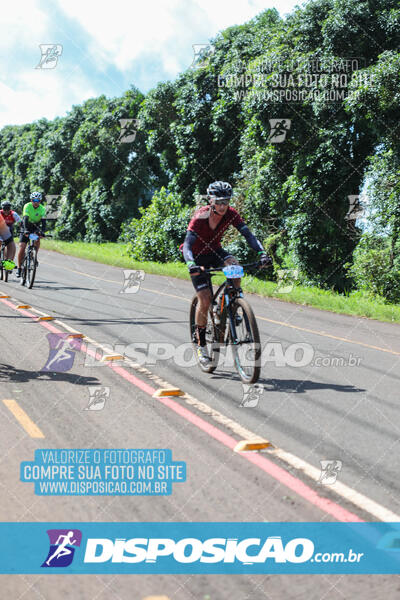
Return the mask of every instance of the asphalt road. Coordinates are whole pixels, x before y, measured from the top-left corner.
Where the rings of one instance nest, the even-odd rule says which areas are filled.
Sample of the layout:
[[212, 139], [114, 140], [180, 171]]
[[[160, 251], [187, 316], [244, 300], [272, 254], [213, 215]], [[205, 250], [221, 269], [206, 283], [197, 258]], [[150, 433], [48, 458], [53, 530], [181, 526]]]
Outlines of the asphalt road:
[[[70, 327], [142, 364], [145, 368], [233, 421], [319, 469], [321, 460], [334, 459], [342, 463], [337, 480], [399, 515], [399, 469], [398, 367], [400, 355], [400, 326], [334, 314], [252, 295], [247, 297], [256, 314], [267, 359], [262, 369], [256, 406], [243, 406], [244, 389], [233, 367], [226, 366], [207, 376], [194, 366], [183, 345], [188, 343], [188, 308], [193, 291], [190, 281], [146, 275], [135, 294], [124, 291], [123, 270], [41, 250], [37, 279], [33, 290], [23, 289], [13, 277], [7, 285], [0, 282], [0, 291], [11, 295], [11, 300], [0, 300], [1, 348], [0, 375], [0, 411], [1, 417], [0, 459], [1, 521], [333, 521], [336, 517], [306, 499], [223, 444], [108, 366], [78, 352], [68, 372], [42, 372], [49, 353], [48, 329], [11, 305], [26, 304], [61, 321], [57, 328]], [[398, 598], [400, 587], [398, 576], [152, 576], [53, 576], [49, 578], [42, 576], [0, 576], [5, 598], [23, 597], [128, 598], [160, 597], [184, 599], [310, 598]], [[187, 482], [175, 484], [171, 497], [35, 497], [32, 484], [19, 482], [19, 462], [32, 459], [35, 448], [50, 448], [171, 448], [174, 460], [187, 461]], [[337, 505], [364, 520], [378, 520], [361, 507], [351, 504], [335, 493], [335, 486], [321, 485], [272, 456], [270, 460]], [[32, 438], [11, 413], [4, 399], [15, 400], [44, 435], [43, 439]], [[87, 410], [91, 385], [106, 387], [110, 392], [102, 410]], [[209, 424], [240, 440], [225, 423], [186, 403], [185, 407]], [[301, 352], [294, 353], [292, 344], [306, 344], [312, 363], [296, 367]], [[127, 365], [124, 370], [145, 384], [160, 387], [147, 375]], [[167, 360], [159, 357], [163, 351], [173, 355]]]

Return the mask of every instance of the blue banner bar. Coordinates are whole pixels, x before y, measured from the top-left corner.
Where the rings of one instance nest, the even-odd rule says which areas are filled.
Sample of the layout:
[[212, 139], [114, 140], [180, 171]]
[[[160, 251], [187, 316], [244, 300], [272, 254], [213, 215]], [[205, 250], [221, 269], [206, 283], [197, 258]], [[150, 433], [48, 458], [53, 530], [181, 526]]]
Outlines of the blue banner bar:
[[338, 573], [367, 574], [400, 574], [400, 523], [179, 523], [0, 523], [0, 574], [60, 573], [65, 574], [251, 574], [275, 573], [332, 574]]

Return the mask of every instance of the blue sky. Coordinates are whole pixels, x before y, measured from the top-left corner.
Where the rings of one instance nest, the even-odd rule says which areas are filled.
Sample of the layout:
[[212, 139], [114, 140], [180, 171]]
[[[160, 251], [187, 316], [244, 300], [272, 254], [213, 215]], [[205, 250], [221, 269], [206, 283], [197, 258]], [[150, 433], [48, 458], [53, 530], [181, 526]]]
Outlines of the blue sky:
[[[303, 4], [302, 0], [225, 0], [115, 0], [105, 3], [94, 0], [15, 0], [2, 6], [2, 15], [0, 23], [0, 126], [25, 123], [44, 117], [50, 119], [64, 115], [75, 104], [80, 104], [86, 99], [104, 94], [109, 97], [120, 95], [133, 84], [145, 93], [160, 81], [173, 79], [192, 64], [194, 53], [192, 45], [206, 43], [220, 31], [232, 25], [244, 23], [265, 9], [276, 7], [282, 16], [291, 12], [295, 6]], [[54, 69], [34, 68], [39, 64], [41, 56], [40, 44], [62, 44], [62, 53]]]

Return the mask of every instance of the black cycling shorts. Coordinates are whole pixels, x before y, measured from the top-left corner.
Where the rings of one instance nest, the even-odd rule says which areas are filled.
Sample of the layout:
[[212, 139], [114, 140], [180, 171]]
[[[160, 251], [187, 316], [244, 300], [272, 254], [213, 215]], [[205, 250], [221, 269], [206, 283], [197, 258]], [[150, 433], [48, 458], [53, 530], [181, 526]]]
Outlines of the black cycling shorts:
[[29, 243], [29, 239], [28, 235], [24, 235], [23, 232], [25, 230], [29, 231], [29, 233], [35, 233], [37, 229], [39, 224], [33, 223], [28, 222], [26, 230], [24, 226], [22, 226], [23, 228], [19, 238], [19, 242], [25, 243]]
[[[198, 256], [194, 258], [196, 265], [211, 268], [215, 268], [223, 266], [225, 261], [229, 258], [234, 257], [231, 253], [221, 247], [220, 249], [214, 251], [213, 254], [207, 254]], [[196, 291], [209, 287], [209, 282], [210, 278], [207, 273], [202, 272], [191, 277], [193, 285]]]

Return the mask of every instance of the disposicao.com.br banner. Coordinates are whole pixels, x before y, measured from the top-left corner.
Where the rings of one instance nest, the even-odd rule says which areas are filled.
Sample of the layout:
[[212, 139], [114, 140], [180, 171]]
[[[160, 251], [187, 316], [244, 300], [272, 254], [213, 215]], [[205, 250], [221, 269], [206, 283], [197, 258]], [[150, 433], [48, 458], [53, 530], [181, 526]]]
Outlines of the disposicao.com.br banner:
[[168, 523], [0, 523], [0, 574], [18, 573], [107, 574], [222, 574], [301, 573], [305, 574], [338, 573], [367, 574], [400, 573], [400, 523]]

